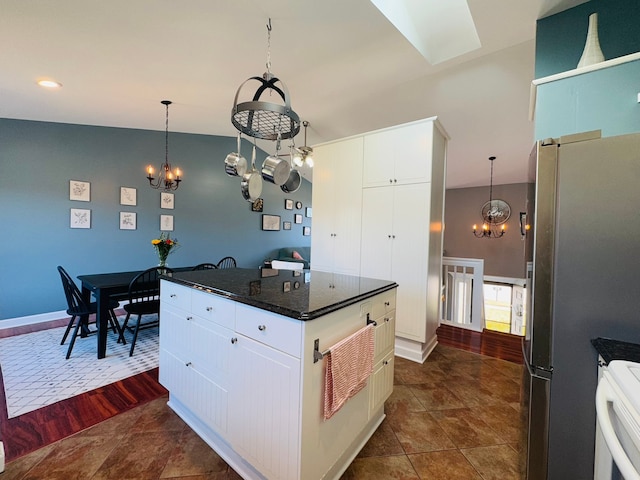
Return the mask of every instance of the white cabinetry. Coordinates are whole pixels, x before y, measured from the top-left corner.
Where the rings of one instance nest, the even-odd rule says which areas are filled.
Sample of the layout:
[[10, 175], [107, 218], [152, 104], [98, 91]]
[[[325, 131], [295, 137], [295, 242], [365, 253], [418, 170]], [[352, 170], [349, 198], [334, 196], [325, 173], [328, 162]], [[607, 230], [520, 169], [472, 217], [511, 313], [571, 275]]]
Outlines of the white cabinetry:
[[[169, 405], [226, 461], [245, 479], [311, 480], [339, 478], [384, 418], [384, 403], [393, 389], [393, 328], [396, 297], [393, 289], [312, 320], [300, 321], [242, 304], [186, 286], [161, 280], [160, 381], [170, 392]], [[322, 416], [324, 361], [315, 362], [313, 352], [316, 339], [322, 352], [366, 325], [367, 316], [376, 320], [374, 371], [366, 387], [352, 398], [330, 419], [325, 421]]]
[[[435, 346], [439, 314], [441, 275], [446, 149], [448, 136], [435, 116], [427, 119], [381, 130], [314, 147], [316, 163], [314, 174], [313, 199], [314, 210], [312, 244], [313, 269], [353, 274], [353, 269], [359, 264], [357, 275], [395, 281], [399, 284], [396, 317], [396, 355], [422, 362]], [[337, 224], [344, 225], [349, 241], [336, 242]], [[337, 176], [349, 179], [337, 189]], [[350, 199], [345, 196], [344, 188], [350, 191]], [[359, 177], [355, 165], [363, 169]]]
[[364, 136], [364, 151], [365, 167], [363, 173], [363, 187], [371, 187], [397, 184], [422, 183], [431, 182], [431, 167], [430, 160], [432, 149], [432, 136], [428, 135], [429, 125], [424, 122], [417, 122], [370, 133]]
[[314, 187], [312, 191], [313, 207], [313, 233], [311, 241], [312, 253], [312, 265], [314, 270], [333, 272], [358, 276], [360, 256], [356, 254], [360, 246], [360, 220], [362, 201], [361, 195], [362, 179], [363, 139], [359, 137], [314, 147]]

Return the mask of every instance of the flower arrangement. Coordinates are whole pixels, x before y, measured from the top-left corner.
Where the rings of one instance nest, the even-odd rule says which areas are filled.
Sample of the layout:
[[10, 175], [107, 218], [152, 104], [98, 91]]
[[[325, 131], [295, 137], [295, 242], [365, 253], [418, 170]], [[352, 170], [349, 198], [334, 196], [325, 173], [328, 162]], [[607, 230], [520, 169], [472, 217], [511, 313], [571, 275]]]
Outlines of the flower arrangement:
[[166, 260], [169, 254], [173, 252], [179, 245], [177, 239], [171, 239], [169, 235], [165, 232], [162, 232], [159, 238], [153, 239], [151, 242], [156, 250], [159, 260], [159, 266], [166, 267]]

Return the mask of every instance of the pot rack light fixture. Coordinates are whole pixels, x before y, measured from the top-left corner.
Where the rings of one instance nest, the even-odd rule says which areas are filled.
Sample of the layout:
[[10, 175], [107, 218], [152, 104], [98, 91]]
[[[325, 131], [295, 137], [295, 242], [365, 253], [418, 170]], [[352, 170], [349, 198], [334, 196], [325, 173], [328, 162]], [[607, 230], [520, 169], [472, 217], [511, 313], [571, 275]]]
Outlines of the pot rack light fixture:
[[309, 121], [303, 121], [302, 124], [304, 128], [304, 146], [298, 147], [293, 147], [292, 152], [292, 161], [296, 166], [301, 167], [306, 163], [309, 167], [313, 167], [314, 164], [313, 159], [313, 149], [307, 145], [307, 128], [309, 125]]
[[[256, 76], [251, 77], [241, 84], [236, 93], [231, 114], [231, 122], [238, 130], [246, 135], [256, 138], [269, 140], [286, 139], [292, 138], [300, 132], [300, 121], [298, 116], [292, 108], [288, 90], [284, 82], [271, 73], [270, 42], [272, 26], [270, 18], [267, 27], [267, 59], [266, 63], [267, 71], [260, 77]], [[241, 91], [248, 81], [256, 81], [260, 84], [250, 101], [238, 103]], [[282, 99], [282, 104], [267, 102], [259, 99], [266, 91], [270, 94], [275, 93]]]
[[493, 178], [493, 162], [496, 157], [492, 155], [489, 159], [491, 163], [490, 176], [490, 180], [489, 201], [483, 205], [481, 213], [484, 221], [480, 230], [475, 223], [473, 226], [473, 232], [476, 237], [481, 238], [500, 238], [506, 233], [506, 222], [510, 215], [510, 208], [508, 204], [502, 200], [495, 200], [492, 198]]
[[168, 111], [169, 105], [173, 103], [167, 99], [160, 102], [166, 107], [165, 128], [165, 162], [160, 167], [157, 180], [154, 177], [154, 168], [150, 165], [147, 166], [147, 178], [151, 187], [155, 189], [162, 189], [166, 191], [177, 190], [181, 181], [181, 172], [179, 168], [176, 168], [174, 172], [168, 160]]

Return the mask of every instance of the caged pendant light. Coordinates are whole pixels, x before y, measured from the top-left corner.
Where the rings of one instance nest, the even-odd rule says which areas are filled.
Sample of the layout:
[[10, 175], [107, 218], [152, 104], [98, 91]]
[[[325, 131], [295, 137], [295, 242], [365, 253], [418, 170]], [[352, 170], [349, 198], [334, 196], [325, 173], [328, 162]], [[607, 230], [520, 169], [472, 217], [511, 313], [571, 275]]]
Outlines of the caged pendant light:
[[473, 233], [478, 238], [500, 238], [506, 233], [506, 223], [510, 215], [510, 207], [505, 201], [492, 198], [493, 178], [493, 162], [496, 157], [492, 155], [489, 159], [491, 163], [490, 180], [489, 201], [484, 204], [481, 211], [482, 216], [484, 221], [481, 229], [479, 230], [476, 224], [473, 225]]

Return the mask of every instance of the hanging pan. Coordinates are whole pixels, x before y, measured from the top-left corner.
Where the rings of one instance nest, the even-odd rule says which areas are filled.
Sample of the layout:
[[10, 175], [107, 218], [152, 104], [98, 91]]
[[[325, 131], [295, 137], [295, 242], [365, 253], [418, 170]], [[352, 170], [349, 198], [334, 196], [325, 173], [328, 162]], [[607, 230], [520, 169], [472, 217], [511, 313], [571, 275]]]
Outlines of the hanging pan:
[[247, 161], [240, 153], [241, 135], [239, 134], [237, 138], [237, 152], [233, 152], [228, 154], [225, 160], [225, 172], [230, 176], [235, 176], [242, 177], [246, 173], [247, 169]]
[[300, 187], [301, 183], [301, 177], [300, 173], [296, 170], [292, 169], [285, 183], [280, 187], [283, 192], [288, 193], [293, 193], [297, 191]]
[[280, 158], [278, 154], [280, 149], [280, 135], [276, 145], [276, 154], [272, 156], [268, 156], [263, 163], [261, 171], [263, 179], [278, 186], [282, 185], [289, 179], [291, 168], [289, 162], [282, 158]]
[[254, 144], [252, 151], [251, 164], [251, 170], [242, 176], [241, 189], [242, 194], [245, 200], [253, 202], [259, 198], [262, 192], [262, 175], [255, 169], [256, 147]]

